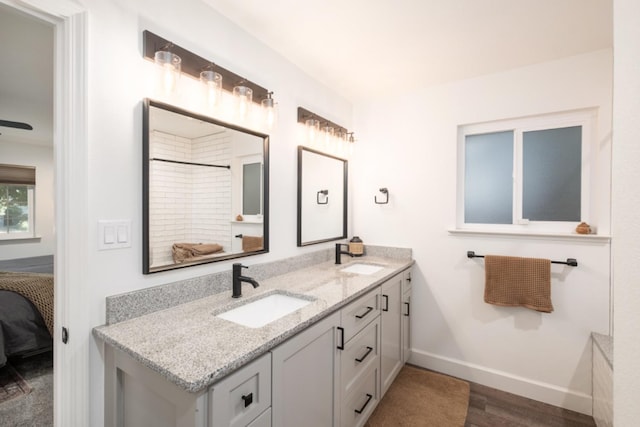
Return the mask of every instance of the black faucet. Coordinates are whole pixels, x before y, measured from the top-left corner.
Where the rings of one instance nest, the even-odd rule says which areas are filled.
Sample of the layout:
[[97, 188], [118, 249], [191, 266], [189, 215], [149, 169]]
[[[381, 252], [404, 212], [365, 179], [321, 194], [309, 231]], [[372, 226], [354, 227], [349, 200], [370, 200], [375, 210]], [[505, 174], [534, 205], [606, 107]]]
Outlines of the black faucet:
[[341, 255], [343, 254], [348, 255], [352, 257], [354, 256], [351, 252], [342, 250], [342, 246], [349, 246], [346, 244], [336, 243], [335, 248], [335, 264], [341, 264]]
[[242, 268], [249, 268], [239, 263], [233, 263], [232, 290], [232, 298], [238, 298], [242, 296], [241, 287], [242, 289], [242, 282], [246, 282], [251, 284], [255, 289], [260, 285], [255, 279], [241, 275]]

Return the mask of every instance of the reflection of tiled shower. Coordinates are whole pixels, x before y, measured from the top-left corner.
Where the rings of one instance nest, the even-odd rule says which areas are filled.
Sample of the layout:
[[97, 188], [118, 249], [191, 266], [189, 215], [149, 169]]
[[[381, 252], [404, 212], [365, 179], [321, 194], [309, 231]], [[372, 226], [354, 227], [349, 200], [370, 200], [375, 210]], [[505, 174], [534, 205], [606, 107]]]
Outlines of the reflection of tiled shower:
[[[173, 263], [171, 248], [172, 244], [180, 242], [199, 243], [219, 243], [227, 253], [231, 248], [231, 172], [227, 169], [151, 161], [150, 168], [149, 209], [150, 229], [150, 256], [151, 266], [159, 266]], [[151, 133], [150, 156], [188, 162], [231, 165], [231, 138], [225, 132], [194, 139], [180, 137], [157, 131]]]

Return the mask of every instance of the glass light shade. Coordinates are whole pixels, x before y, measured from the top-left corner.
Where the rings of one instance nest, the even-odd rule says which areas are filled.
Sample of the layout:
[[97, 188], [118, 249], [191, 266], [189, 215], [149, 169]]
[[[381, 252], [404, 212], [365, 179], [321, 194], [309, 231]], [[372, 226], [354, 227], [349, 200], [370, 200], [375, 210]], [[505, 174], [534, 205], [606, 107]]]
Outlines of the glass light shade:
[[206, 87], [206, 104], [209, 109], [212, 109], [216, 107], [220, 104], [222, 97], [222, 76], [218, 73], [211, 70], [205, 70], [200, 73], [200, 80]]
[[162, 51], [156, 51], [154, 55], [154, 63], [159, 66], [161, 71], [160, 83], [162, 90], [166, 93], [174, 92], [177, 86], [180, 75], [181, 67], [181, 59], [179, 56], [168, 51], [160, 50]]
[[275, 127], [277, 120], [277, 105], [269, 92], [268, 98], [262, 100], [261, 104], [264, 121], [264, 125], [269, 129], [273, 129]]
[[315, 143], [320, 131], [320, 123], [318, 120], [314, 119], [309, 119], [305, 121], [305, 124], [307, 128], [308, 137], [308, 141], [311, 143]]
[[245, 86], [235, 86], [233, 89], [233, 95], [235, 100], [237, 117], [242, 121], [246, 120], [248, 117], [250, 112], [252, 101], [252, 96], [253, 90]]
[[324, 144], [328, 147], [333, 143], [335, 131], [333, 127], [329, 125], [326, 125], [322, 127], [323, 138], [324, 140]]

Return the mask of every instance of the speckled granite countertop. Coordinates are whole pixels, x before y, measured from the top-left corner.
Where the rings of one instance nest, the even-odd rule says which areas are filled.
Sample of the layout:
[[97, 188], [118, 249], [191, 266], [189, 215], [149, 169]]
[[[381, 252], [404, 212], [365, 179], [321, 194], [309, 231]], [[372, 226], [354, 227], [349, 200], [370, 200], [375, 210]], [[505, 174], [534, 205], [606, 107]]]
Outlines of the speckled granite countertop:
[[[243, 284], [243, 298], [231, 299], [231, 283], [228, 292], [220, 293], [122, 322], [95, 328], [94, 335], [113, 346], [187, 391], [197, 393], [316, 322], [342, 307], [413, 264], [414, 260], [366, 256], [336, 265], [332, 262], [324, 262], [260, 281], [260, 286], [254, 290], [249, 284]], [[262, 295], [279, 291], [314, 299], [312, 303], [261, 328], [252, 329], [215, 317], [220, 313], [252, 301]], [[374, 274], [361, 275], [339, 271], [354, 263], [376, 264], [385, 267]], [[251, 277], [251, 269], [243, 273]]]

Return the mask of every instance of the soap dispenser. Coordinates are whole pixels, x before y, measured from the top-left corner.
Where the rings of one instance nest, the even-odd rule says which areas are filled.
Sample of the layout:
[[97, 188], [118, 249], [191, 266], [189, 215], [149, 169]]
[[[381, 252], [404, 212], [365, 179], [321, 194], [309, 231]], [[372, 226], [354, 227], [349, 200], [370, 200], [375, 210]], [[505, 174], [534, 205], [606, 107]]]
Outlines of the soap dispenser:
[[350, 252], [352, 256], [362, 256], [364, 253], [364, 247], [363, 242], [358, 236], [354, 236], [349, 242], [348, 246], [349, 248], [349, 252]]

